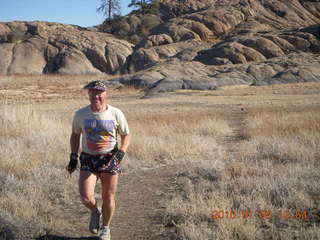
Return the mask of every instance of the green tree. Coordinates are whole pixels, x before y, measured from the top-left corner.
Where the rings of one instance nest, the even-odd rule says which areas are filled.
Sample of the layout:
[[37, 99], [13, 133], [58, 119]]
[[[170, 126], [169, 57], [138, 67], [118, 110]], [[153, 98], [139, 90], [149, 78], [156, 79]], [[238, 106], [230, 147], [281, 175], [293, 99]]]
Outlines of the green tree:
[[129, 7], [133, 7], [139, 9], [141, 9], [142, 14], [144, 14], [146, 9], [148, 5], [148, 4], [152, 3], [152, 0], [131, 0], [131, 3], [127, 6]]
[[109, 22], [115, 17], [121, 15], [121, 13], [120, 0], [101, 0], [100, 6], [97, 8], [97, 12], [102, 12], [107, 18]]

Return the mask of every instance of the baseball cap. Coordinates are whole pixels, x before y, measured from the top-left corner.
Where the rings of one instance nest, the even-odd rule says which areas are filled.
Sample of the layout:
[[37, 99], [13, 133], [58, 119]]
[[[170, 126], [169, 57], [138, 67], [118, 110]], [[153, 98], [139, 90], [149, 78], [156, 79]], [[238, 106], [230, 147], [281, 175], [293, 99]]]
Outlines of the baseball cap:
[[96, 81], [93, 81], [89, 83], [85, 86], [84, 85], [84, 89], [96, 90], [103, 91], [107, 91], [107, 87], [105, 83], [103, 81], [99, 80], [94, 80]]

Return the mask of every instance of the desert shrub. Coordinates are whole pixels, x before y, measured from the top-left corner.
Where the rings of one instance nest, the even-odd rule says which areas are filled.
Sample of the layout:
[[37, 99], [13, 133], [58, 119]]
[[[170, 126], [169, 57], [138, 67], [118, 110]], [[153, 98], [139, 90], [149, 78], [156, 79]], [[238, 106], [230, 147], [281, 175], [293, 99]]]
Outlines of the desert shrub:
[[9, 43], [16, 43], [24, 41], [30, 37], [31, 36], [29, 36], [24, 32], [20, 30], [17, 29], [9, 33], [6, 37], [6, 38]]
[[106, 20], [100, 27], [100, 30], [106, 32], [113, 34], [118, 37], [124, 38], [131, 42], [135, 44], [139, 42], [142, 38], [148, 36], [151, 29], [161, 23], [160, 17], [155, 14], [157, 7], [156, 3], [153, 7], [147, 8], [147, 12], [143, 14], [138, 11], [135, 14], [127, 16], [122, 16], [118, 18], [112, 19], [110, 22]]
[[142, 15], [141, 20], [141, 25], [139, 26], [137, 30], [138, 34], [142, 37], [145, 37], [149, 35], [151, 29], [156, 26], [160, 24], [161, 22], [160, 18], [158, 16], [151, 14], [145, 14], [147, 15]]

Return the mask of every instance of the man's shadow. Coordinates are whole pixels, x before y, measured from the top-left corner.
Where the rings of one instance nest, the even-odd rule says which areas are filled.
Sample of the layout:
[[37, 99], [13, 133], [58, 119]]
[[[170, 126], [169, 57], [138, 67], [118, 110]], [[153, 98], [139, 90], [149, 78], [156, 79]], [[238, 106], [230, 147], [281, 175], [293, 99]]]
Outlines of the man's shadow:
[[55, 235], [46, 235], [36, 238], [36, 240], [99, 240], [99, 237], [90, 236], [86, 237], [85, 236], [83, 237], [71, 237]]

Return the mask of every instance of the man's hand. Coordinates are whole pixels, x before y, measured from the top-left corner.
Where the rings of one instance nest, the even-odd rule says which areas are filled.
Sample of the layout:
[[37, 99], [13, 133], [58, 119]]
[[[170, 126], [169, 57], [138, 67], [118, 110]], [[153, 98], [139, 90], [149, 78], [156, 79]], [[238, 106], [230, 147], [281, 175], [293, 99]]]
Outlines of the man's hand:
[[111, 160], [115, 160], [119, 163], [121, 162], [125, 155], [125, 152], [121, 150], [118, 150], [118, 151], [114, 153], [111, 159]]
[[69, 163], [67, 167], [67, 171], [71, 174], [74, 172], [77, 166], [78, 162], [78, 154], [76, 153], [71, 153], [70, 155], [70, 159]]

